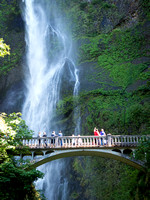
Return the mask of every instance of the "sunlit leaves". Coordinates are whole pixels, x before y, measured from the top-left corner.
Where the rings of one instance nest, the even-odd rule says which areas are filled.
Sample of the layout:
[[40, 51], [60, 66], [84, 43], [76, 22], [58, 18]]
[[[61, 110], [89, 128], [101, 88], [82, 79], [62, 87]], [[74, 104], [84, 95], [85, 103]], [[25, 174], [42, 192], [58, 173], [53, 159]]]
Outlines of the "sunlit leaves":
[[[35, 189], [32, 183], [38, 179], [43, 177], [43, 173], [39, 172], [41, 171], [35, 170], [25, 171], [24, 168], [30, 165], [32, 164], [30, 163], [29, 163], [24, 160], [16, 160], [12, 157], [13, 153], [18, 145], [23, 145], [16, 139], [24, 137], [31, 138], [31, 135], [32, 131], [30, 131], [25, 123], [25, 122], [21, 117], [21, 113], [13, 113], [9, 115], [5, 113], [0, 113], [0, 176], [0, 199], [6, 200], [11, 199], [19, 200], [20, 199], [24, 199], [41, 200], [40, 195]], [[25, 151], [24, 148], [23, 151]]]
[[17, 139], [25, 137], [30, 138], [31, 138], [32, 134], [31, 135], [32, 131], [28, 129], [27, 125], [26, 125], [24, 120], [21, 117], [21, 113], [13, 113], [9, 115], [8, 115], [5, 113], [1, 113], [0, 116], [0, 154], [0, 162], [4, 162], [9, 160], [9, 157], [7, 153], [7, 150], [15, 150], [16, 146], [21, 145], [21, 142], [18, 140]]
[[4, 57], [6, 55], [10, 55], [10, 47], [6, 44], [5, 44], [3, 39], [1, 37], [0, 39], [0, 57]]

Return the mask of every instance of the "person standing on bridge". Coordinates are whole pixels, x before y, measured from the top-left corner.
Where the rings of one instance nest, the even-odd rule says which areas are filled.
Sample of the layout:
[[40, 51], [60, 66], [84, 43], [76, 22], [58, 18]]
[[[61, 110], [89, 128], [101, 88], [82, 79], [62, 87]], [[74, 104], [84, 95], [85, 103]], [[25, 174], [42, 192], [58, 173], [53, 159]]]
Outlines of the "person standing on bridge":
[[[95, 126], [94, 131], [94, 136], [100, 136], [100, 134], [97, 128]], [[98, 139], [98, 145], [99, 143], [99, 139], [95, 138], [95, 145], [97, 142]]]
[[39, 146], [40, 148], [41, 142], [41, 132], [38, 133], [38, 138]]
[[[51, 144], [55, 145], [55, 139], [52, 138], [51, 140]], [[56, 135], [54, 130], [51, 135], [51, 136], [55, 138]]]
[[[48, 140], [44, 139], [44, 146], [47, 147], [47, 141]], [[45, 137], [46, 139], [47, 135], [46, 132], [43, 132], [43, 137]]]
[[82, 137], [81, 139], [80, 135], [78, 135], [78, 146], [81, 146], [82, 144]]
[[[62, 141], [62, 140], [63, 139], [59, 138], [59, 141], [58, 141], [62, 148], [62, 143], [63, 145]], [[63, 135], [61, 131], [61, 129], [58, 134], [59, 137], [62, 137]]]
[[72, 138], [73, 136], [72, 141], [72, 146], [75, 146], [76, 141], [74, 137], [74, 134], [72, 134]]
[[[102, 136], [106, 136], [104, 129], [101, 129], [100, 134]], [[101, 137], [101, 145], [103, 145], [103, 139]], [[104, 142], [105, 145], [106, 141], [106, 139]]]

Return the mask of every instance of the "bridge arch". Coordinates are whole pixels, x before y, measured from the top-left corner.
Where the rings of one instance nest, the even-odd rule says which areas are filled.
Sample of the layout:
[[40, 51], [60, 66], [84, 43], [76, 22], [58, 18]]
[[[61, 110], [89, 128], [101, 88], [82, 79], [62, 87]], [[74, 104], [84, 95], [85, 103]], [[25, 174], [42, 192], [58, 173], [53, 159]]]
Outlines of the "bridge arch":
[[135, 160], [130, 158], [129, 156], [121, 154], [121, 153], [110, 150], [96, 149], [76, 149], [72, 150], [57, 150], [53, 152], [48, 155], [47, 155], [42, 159], [32, 164], [30, 167], [26, 168], [27, 171], [31, 169], [37, 168], [38, 167], [44, 164], [52, 161], [55, 160], [62, 158], [78, 156], [96, 156], [100, 157], [109, 158], [120, 161], [133, 167], [139, 170], [145, 171], [145, 169], [144, 164], [139, 161], [135, 161]]
[[128, 155], [132, 153], [133, 152], [132, 149], [124, 149], [123, 152], [123, 154], [127, 154]]
[[119, 149], [113, 149], [112, 151], [116, 152], [121, 153], [121, 150]]

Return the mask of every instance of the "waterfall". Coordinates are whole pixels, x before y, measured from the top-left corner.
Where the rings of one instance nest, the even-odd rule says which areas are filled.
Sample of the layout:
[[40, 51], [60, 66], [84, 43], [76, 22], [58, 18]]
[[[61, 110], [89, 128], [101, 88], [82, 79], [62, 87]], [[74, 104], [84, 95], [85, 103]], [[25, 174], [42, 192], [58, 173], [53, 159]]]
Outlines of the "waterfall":
[[[80, 126], [81, 122], [80, 111], [80, 106], [77, 106], [74, 110], [74, 121], [76, 125], [74, 133], [74, 135], [80, 135]], [[75, 69], [75, 74], [76, 80], [74, 90], [74, 94], [73, 92], [74, 96], [77, 96], [79, 91], [80, 82], [79, 81], [78, 73], [78, 69]]]
[[[25, 28], [26, 32], [25, 36], [26, 46], [26, 64], [25, 73], [26, 77], [25, 82], [27, 90], [22, 112], [23, 113], [23, 117], [30, 129], [34, 131], [35, 137], [39, 131], [46, 131], [49, 136], [51, 132], [57, 128], [53, 119], [55, 115], [56, 107], [57, 103], [61, 97], [60, 93], [61, 89], [61, 81], [62, 77], [65, 73], [64, 67], [66, 62], [70, 63], [68, 68], [70, 75], [69, 77], [74, 81], [73, 95], [77, 95], [79, 86], [78, 71], [71, 57], [71, 40], [68, 33], [65, 34], [64, 25], [61, 21], [61, 18], [56, 9], [55, 0], [22, 0], [23, 17], [25, 22]], [[65, 163], [63, 159], [46, 164], [38, 169], [45, 173], [44, 179], [38, 181], [36, 185], [38, 189], [43, 189], [48, 200], [56, 200], [60, 199], [65, 200], [67, 199], [68, 182], [65, 176], [63, 176], [66, 172], [65, 168]]]

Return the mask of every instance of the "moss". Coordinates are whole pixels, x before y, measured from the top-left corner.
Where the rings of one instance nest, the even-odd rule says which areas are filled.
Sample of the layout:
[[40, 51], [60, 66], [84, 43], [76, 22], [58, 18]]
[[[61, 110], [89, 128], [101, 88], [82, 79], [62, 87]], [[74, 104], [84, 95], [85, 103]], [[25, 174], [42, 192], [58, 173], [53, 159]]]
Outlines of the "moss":
[[10, 56], [6, 56], [5, 58], [0, 59], [0, 76], [5, 75], [12, 69], [15, 67], [17, 67], [21, 60], [23, 55], [24, 49], [24, 42], [23, 23], [20, 15], [19, 2], [18, 0], [12, 1], [1, 0], [0, 7], [1, 8], [0, 13], [0, 33], [1, 35], [10, 46], [11, 50], [10, 51]]
[[[149, 62], [135, 63], [134, 62], [137, 58], [148, 57], [146, 48], [143, 52], [144, 45], [146, 47], [146, 41], [143, 33], [139, 31], [138, 27], [133, 29], [123, 31], [119, 29], [115, 29], [109, 34], [101, 34], [95, 37], [88, 38], [90, 42], [87, 44], [83, 44], [80, 48], [80, 63], [89, 61], [93, 61], [93, 60], [98, 62], [97, 68], [100, 72], [96, 74], [96, 81], [103, 81], [103, 75], [102, 71], [106, 70], [107, 75], [108, 74], [114, 85], [120, 86], [124, 89], [138, 79], [142, 79], [146, 80], [146, 76], [148, 79], [148, 73], [144, 71], [149, 67]], [[91, 81], [95, 79], [95, 73], [93, 79], [91, 75]]]
[[129, 93], [123, 90], [118, 90], [114, 91], [112, 90], [108, 91], [100, 89], [80, 94], [79, 98], [72, 99], [74, 98], [66, 98], [59, 103], [57, 115], [63, 115], [67, 119], [72, 114], [74, 109], [80, 105], [80, 114], [82, 121], [82, 134], [88, 135], [93, 135], [93, 127], [105, 128], [107, 133], [118, 134], [148, 134], [149, 130], [148, 126], [149, 122], [148, 115], [150, 107], [148, 103], [147, 99], [149, 95], [149, 86], [143, 86], [135, 91]]
[[149, 0], [140, 0], [139, 3], [140, 1], [140, 5], [143, 12], [142, 12], [145, 18], [146, 17], [149, 21], [150, 19], [150, 9], [149, 11], [150, 4]]
[[129, 198], [130, 200], [131, 198], [131, 192], [133, 192], [134, 191], [133, 197], [135, 194], [134, 187], [136, 184], [136, 180], [138, 172], [138, 171], [131, 168], [117, 161], [111, 160], [110, 159], [93, 157], [94, 158], [88, 157], [84, 157], [86, 158], [78, 158], [74, 160], [73, 168], [76, 173], [78, 176], [78, 180], [81, 193], [79, 194], [81, 195], [79, 199], [103, 199], [107, 200], [111, 199], [115, 200], [120, 199], [124, 200]]
[[[93, 35], [93, 36], [99, 34], [97, 33], [106, 32], [111, 29], [114, 22], [112, 21], [116, 21], [117, 17], [120, 17], [118, 11], [118, 10], [115, 4], [111, 2], [99, 1], [96, 0], [91, 2], [79, 1], [60, 1], [56, 0], [61, 12], [63, 10], [64, 13], [70, 28], [68, 29], [72, 30], [73, 36], [77, 38], [77, 37]], [[105, 26], [105, 21], [109, 22], [108, 23], [107, 26]], [[113, 14], [114, 20], [112, 18], [112, 12]], [[110, 25], [109, 23], [110, 20]]]
[[[90, 2], [82, 0], [78, 1], [79, 0], [75, 1], [74, 0], [70, 1], [68, 0], [62, 1], [56, 0], [58, 6], [60, 10], [64, 15], [68, 25], [69, 25], [69, 30], [71, 30], [75, 38], [77, 38], [83, 36], [95, 36], [102, 33], [107, 33], [111, 31], [115, 28], [118, 27], [123, 27], [121, 28], [127, 27], [136, 23], [138, 20], [143, 21], [143, 19], [149, 19], [149, 13], [150, 13], [148, 8], [149, 2], [147, 2], [147, 0], [132, 1], [132, 2], [128, 0], [121, 1], [119, 0], [115, 1], [107, 0], [108, 1], [102, 0], [103, 1], [97, 0], [93, 0]], [[133, 15], [135, 13], [137, 13], [137, 18], [135, 19]]]

